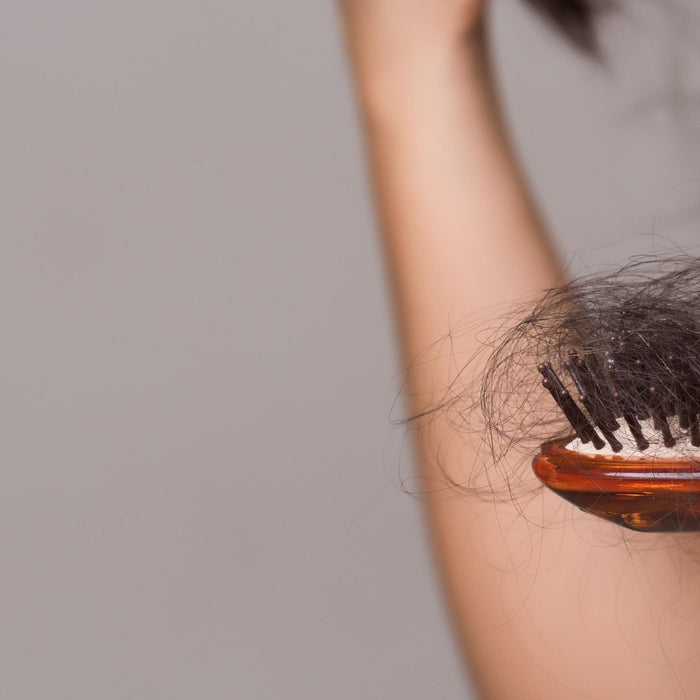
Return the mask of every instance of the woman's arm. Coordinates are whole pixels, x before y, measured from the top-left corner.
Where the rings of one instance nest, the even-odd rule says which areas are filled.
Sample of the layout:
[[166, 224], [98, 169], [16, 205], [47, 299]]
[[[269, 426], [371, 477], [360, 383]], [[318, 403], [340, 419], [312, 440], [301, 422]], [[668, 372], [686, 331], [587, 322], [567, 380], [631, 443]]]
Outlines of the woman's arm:
[[[344, 1], [348, 42], [354, 60], [358, 91], [363, 107], [379, 210], [394, 281], [406, 356], [409, 360], [448, 332], [452, 324], [487, 306], [517, 299], [525, 292], [550, 287], [558, 277], [558, 266], [512, 156], [494, 98], [482, 26], [475, 22], [472, 29], [462, 29], [459, 7], [465, 15], [473, 2], [433, 2], [445, 16], [432, 9], [422, 12], [394, 11], [395, 2]], [[414, 389], [424, 390], [418, 373], [413, 377]], [[372, 10], [358, 11], [364, 5], [371, 5]], [[382, 20], [382, 10], [392, 16]], [[410, 1], [405, 6], [422, 4]]]
[[[364, 119], [378, 207], [396, 299], [404, 357], [409, 363], [466, 318], [502, 303], [515, 302], [536, 291], [557, 284], [561, 267], [543, 230], [505, 134], [493, 88], [481, 19], [482, 2], [469, 0], [341, 0], [346, 34]], [[475, 497], [429, 498], [428, 514], [435, 550], [459, 637], [475, 678], [485, 697], [501, 700], [530, 698], [633, 697], [676, 697], [680, 681], [657, 630], [658, 621], [643, 585], [636, 581], [620, 607], [620, 589], [629, 573], [631, 556], [623, 547], [601, 547], [572, 526], [549, 531], [530, 528], [513, 503], [487, 503]], [[477, 455], [463, 441], [452, 451], [452, 430], [439, 415], [419, 440], [423, 476], [441, 478], [436, 463], [457, 481]], [[423, 409], [453, 377], [454, 356], [412, 366], [409, 382], [417, 411]], [[562, 504], [547, 491], [537, 503], [539, 519], [556, 520]], [[476, 342], [468, 333], [452, 337], [452, 355], [465, 361]], [[669, 637], [675, 645], [697, 645], [684, 626], [674, 626]], [[647, 639], [640, 650], [629, 637]], [[658, 585], [672, 587], [661, 572]], [[465, 382], [479, 373], [475, 364]], [[581, 586], [588, 579], [590, 593]], [[698, 682], [694, 670], [688, 679]]]

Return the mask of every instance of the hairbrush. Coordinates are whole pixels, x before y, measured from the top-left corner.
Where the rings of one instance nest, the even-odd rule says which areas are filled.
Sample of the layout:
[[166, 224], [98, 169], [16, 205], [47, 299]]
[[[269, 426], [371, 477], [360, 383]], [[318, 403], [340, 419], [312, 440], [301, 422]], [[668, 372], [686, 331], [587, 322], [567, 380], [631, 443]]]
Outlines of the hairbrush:
[[534, 473], [545, 485], [583, 510], [632, 529], [646, 531], [700, 531], [700, 349], [700, 336], [695, 285], [700, 273], [696, 259], [659, 277], [632, 281], [619, 278], [598, 292], [598, 308], [584, 308], [579, 300], [565, 315], [565, 320], [589, 327], [587, 337], [579, 327], [574, 347], [558, 347], [559, 368], [548, 360], [537, 364], [543, 384], [573, 431], [569, 438], [546, 440], [533, 462]]
[[688, 256], [636, 258], [619, 270], [581, 277], [550, 291], [497, 341], [490, 354], [482, 380], [480, 404], [496, 469], [489, 483], [497, 483], [496, 475], [506, 474], [508, 493], [512, 493], [519, 473], [497, 468], [506, 452], [518, 448], [530, 454], [537, 450], [532, 469], [543, 484], [583, 510], [632, 529], [644, 531], [700, 531], [700, 259]]
[[[693, 454], [700, 446], [700, 388], [693, 373], [677, 356], [655, 357], [655, 348], [634, 337], [627, 339], [611, 337], [611, 349], [604, 358], [591, 355], [583, 358], [573, 349], [564, 365], [570, 384], [576, 389], [579, 406], [550, 362], [541, 363], [538, 368], [543, 377], [542, 384], [550, 393], [574, 431], [571, 440], [562, 439], [545, 442], [533, 462], [534, 473], [548, 487], [583, 510], [635, 530], [652, 531], [700, 531], [700, 463]], [[660, 362], [662, 367], [654, 370], [655, 385], [644, 373], [646, 360]], [[665, 381], [657, 382], [665, 371]]]

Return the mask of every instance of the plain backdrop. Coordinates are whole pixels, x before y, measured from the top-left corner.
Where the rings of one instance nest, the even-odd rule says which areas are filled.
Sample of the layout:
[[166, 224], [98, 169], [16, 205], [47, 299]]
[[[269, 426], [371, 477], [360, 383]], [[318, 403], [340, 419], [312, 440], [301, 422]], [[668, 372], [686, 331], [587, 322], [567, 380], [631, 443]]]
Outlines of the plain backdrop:
[[[0, 696], [14, 700], [359, 699], [469, 698], [436, 585], [417, 502], [401, 490], [413, 467], [403, 432], [389, 422], [403, 413], [394, 403], [401, 370], [365, 176], [360, 134], [332, 1], [130, 0], [117, 2], [5, 0], [0, 8], [1, 95], [0, 170], [1, 469], [0, 506]], [[573, 269], [591, 266], [664, 244], [693, 244], [700, 200], [698, 129], [692, 4], [639, 2], [605, 26], [606, 65], [582, 58], [515, 0], [496, 0], [492, 15], [494, 51], [514, 139], [553, 234]]]

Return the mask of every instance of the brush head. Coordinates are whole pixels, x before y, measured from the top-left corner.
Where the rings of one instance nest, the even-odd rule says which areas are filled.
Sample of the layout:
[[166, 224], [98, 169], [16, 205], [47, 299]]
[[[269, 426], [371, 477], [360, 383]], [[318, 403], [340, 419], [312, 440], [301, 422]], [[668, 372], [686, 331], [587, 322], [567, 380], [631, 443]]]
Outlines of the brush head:
[[646, 278], [622, 274], [576, 287], [577, 295], [567, 297], [553, 330], [558, 340], [549, 348], [551, 358], [537, 364], [542, 383], [573, 437], [545, 441], [532, 465], [537, 476], [545, 485], [582, 509], [632, 529], [647, 531], [700, 531], [700, 266], [695, 258], [674, 264], [667, 272]]
[[[667, 344], [663, 338], [660, 348], [650, 341], [650, 334], [611, 337], [609, 349], [602, 355], [583, 356], [573, 349], [564, 364], [569, 384], [575, 388], [580, 406], [575, 402], [565, 384], [548, 361], [538, 365], [543, 385], [549, 392], [576, 434], [575, 439], [554, 441], [543, 445], [533, 463], [535, 473], [543, 484], [583, 510], [629, 528], [646, 532], [699, 531], [700, 527], [700, 435], [697, 376], [681, 357], [657, 354]], [[651, 376], [645, 371], [651, 366]]]

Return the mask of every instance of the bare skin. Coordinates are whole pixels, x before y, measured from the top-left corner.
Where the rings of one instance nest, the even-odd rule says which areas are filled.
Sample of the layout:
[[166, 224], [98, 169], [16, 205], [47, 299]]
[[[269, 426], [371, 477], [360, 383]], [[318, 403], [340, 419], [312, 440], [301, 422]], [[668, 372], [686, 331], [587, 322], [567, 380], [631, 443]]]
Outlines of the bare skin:
[[[493, 90], [480, 0], [339, 0], [365, 126], [377, 204], [395, 296], [402, 346], [407, 365], [464, 318], [488, 317], [496, 306], [519, 300], [561, 280], [560, 263], [544, 231], [508, 143]], [[580, 514], [548, 492], [542, 492], [521, 511], [513, 501], [489, 503], [470, 497], [428, 499], [427, 516], [448, 603], [466, 661], [483, 697], [501, 700], [591, 698], [695, 698], [700, 688], [699, 594], [696, 546], [680, 548], [673, 536], [639, 536], [625, 543], [619, 529]], [[477, 446], [455, 438], [452, 428], [439, 418], [417, 440], [426, 484], [443, 477], [436, 464], [458, 482], [466, 464], [477, 459]], [[454, 375], [454, 356], [467, 359], [476, 345], [473, 332], [455, 337], [452, 356], [413, 366], [409, 378], [415, 410], [425, 409]], [[550, 525], [540, 529], [532, 520]]]

